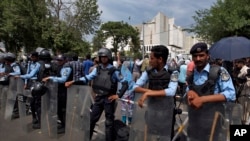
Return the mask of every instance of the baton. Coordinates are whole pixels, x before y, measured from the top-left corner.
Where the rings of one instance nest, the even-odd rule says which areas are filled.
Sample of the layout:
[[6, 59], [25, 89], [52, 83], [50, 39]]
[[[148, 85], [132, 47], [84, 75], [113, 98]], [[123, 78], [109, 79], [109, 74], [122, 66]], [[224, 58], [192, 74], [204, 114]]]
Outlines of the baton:
[[[119, 99], [119, 100], [124, 102], [134, 104], [139, 105], [138, 102], [133, 101], [131, 100], [120, 98]], [[145, 107], [148, 105], [144, 104], [142, 105]]]

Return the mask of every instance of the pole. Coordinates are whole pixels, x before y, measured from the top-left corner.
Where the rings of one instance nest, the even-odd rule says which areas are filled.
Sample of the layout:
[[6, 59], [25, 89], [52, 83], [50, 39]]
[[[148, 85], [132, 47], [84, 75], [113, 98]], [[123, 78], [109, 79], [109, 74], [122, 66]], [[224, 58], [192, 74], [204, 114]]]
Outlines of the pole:
[[145, 28], [144, 30], [144, 25], [145, 23], [143, 21], [142, 26], [142, 33], [143, 31], [142, 36], [142, 58], [144, 59], [145, 54], [145, 50], [143, 49], [145, 49], [144, 36], [145, 35], [144, 32]]

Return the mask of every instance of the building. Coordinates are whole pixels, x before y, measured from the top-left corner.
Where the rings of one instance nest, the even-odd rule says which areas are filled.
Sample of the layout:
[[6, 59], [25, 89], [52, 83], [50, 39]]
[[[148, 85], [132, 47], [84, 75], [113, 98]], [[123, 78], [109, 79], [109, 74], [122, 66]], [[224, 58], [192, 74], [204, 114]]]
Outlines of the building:
[[143, 55], [149, 53], [152, 47], [156, 45], [164, 45], [168, 48], [170, 52], [169, 57], [172, 58], [179, 54], [188, 54], [190, 49], [195, 43], [196, 43], [200, 41], [194, 36], [190, 35], [189, 36], [187, 32], [183, 31], [182, 27], [178, 26], [174, 24], [174, 18], [169, 18], [166, 16], [161, 12], [159, 12], [153, 19], [147, 22], [144, 22], [140, 25], [135, 26], [140, 30], [141, 34], [142, 48]]
[[[174, 58], [179, 54], [189, 54], [189, 53], [190, 48], [196, 43], [200, 40], [194, 36], [190, 35], [185, 31], [183, 31], [182, 27], [175, 25], [174, 20], [174, 18], [170, 18], [166, 16], [161, 12], [159, 12], [153, 19], [147, 22], [144, 22], [141, 24], [133, 26], [138, 29], [141, 34], [140, 33], [141, 47], [143, 56], [150, 53], [151, 48], [156, 45], [164, 45], [168, 48], [170, 52], [169, 54], [169, 58]], [[112, 48], [113, 46], [113, 41], [112, 37], [111, 37], [106, 40], [106, 47], [108, 48]], [[129, 45], [124, 45], [124, 51], [129, 51], [130, 49]]]

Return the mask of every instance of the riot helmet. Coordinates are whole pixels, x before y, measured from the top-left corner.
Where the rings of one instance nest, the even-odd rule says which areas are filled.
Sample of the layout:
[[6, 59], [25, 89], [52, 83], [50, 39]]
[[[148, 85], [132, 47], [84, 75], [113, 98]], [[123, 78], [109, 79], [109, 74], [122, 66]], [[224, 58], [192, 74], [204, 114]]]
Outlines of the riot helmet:
[[50, 50], [45, 49], [40, 52], [39, 53], [39, 59], [44, 60], [45, 60], [48, 59], [46, 60], [51, 59], [51, 55], [49, 51]]
[[14, 54], [10, 52], [9, 52], [5, 54], [4, 57], [5, 60], [10, 62], [14, 62], [16, 59], [16, 58], [15, 54]]
[[106, 56], [107, 56], [110, 61], [112, 59], [112, 55], [111, 51], [107, 48], [101, 48], [100, 50], [99, 48], [98, 55], [99, 57]]
[[33, 96], [42, 96], [46, 93], [47, 89], [47, 87], [43, 85], [45, 84], [41, 82], [36, 82], [32, 85], [31, 90], [32, 97]]

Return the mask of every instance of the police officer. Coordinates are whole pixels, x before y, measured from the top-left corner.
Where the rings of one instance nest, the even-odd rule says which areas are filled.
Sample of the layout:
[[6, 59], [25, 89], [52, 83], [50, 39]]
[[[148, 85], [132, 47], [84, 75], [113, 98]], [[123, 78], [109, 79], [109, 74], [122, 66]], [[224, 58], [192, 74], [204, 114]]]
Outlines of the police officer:
[[64, 133], [65, 131], [66, 110], [67, 94], [67, 88], [66, 88], [64, 83], [67, 81], [69, 81], [73, 80], [73, 76], [72, 69], [68, 63], [67, 64], [67, 59], [65, 55], [58, 55], [56, 58], [56, 59], [58, 62], [58, 67], [57, 76], [51, 76], [43, 78], [44, 83], [45, 82], [49, 80], [51, 80], [54, 82], [58, 82], [58, 118], [61, 122], [61, 123], [58, 127], [58, 134]]
[[16, 57], [15, 54], [9, 52], [4, 55], [4, 59], [5, 63], [4, 62], [5, 66], [5, 74], [9, 76], [11, 76], [20, 75], [21, 73], [20, 66], [14, 61], [16, 61]]
[[[21, 74], [20, 67], [15, 61], [16, 61], [16, 57], [15, 54], [9, 52], [4, 55], [4, 60], [5, 62], [3, 66], [4, 71], [1, 75], [2, 78], [5, 78], [1, 80], [4, 80], [0, 82], [0, 84], [5, 85], [9, 85], [9, 77], [12, 76], [19, 75]], [[17, 101], [16, 101], [14, 106], [12, 118], [17, 118], [19, 116], [18, 113], [18, 108]], [[4, 101], [5, 97], [5, 95], [3, 98]]]
[[[28, 63], [28, 66], [26, 74], [18, 76], [16, 76], [17, 78], [19, 77], [23, 79], [25, 79], [24, 89], [29, 89], [37, 82], [38, 76], [39, 71], [41, 66], [38, 62], [39, 58], [39, 56], [38, 52], [34, 51], [32, 53], [31, 51], [30, 58], [31, 62]], [[33, 129], [40, 129], [40, 120], [41, 116], [39, 111], [39, 107], [41, 107], [41, 102], [38, 102], [41, 100], [37, 97], [31, 97], [30, 100], [30, 106], [32, 114], [32, 124]]]
[[[104, 109], [105, 113], [105, 117], [106, 119], [105, 123], [106, 141], [113, 141], [115, 140], [114, 136], [114, 121], [115, 115], [114, 117], [115, 107], [115, 99], [120, 98], [121, 98], [127, 89], [128, 87], [128, 82], [120, 75], [119, 71], [115, 69], [115, 68], [112, 64], [112, 54], [110, 50], [106, 48], [101, 48], [98, 52], [99, 59], [101, 64], [98, 65], [90, 74], [83, 77], [81, 77], [79, 81], [74, 81], [66, 82], [66, 87], [68, 87], [73, 84], [81, 82], [88, 83], [88, 81], [93, 80], [93, 84], [92, 87], [94, 92], [96, 93], [95, 102], [92, 108], [92, 111], [90, 115], [90, 139], [92, 137], [95, 125], [101, 116], [101, 115]], [[118, 81], [122, 83], [122, 87], [117, 95], [116, 96], [117, 89], [117, 85]]]
[[[223, 102], [230, 102], [235, 101], [236, 97], [235, 93], [235, 89], [233, 85], [232, 80], [228, 72], [222, 67], [216, 65], [212, 66], [208, 63], [209, 59], [208, 49], [206, 43], [197, 43], [191, 48], [190, 53], [195, 64], [195, 68], [193, 74], [187, 79], [188, 85], [187, 97], [188, 107], [188, 115], [189, 119], [188, 128], [188, 135], [191, 141], [208, 141], [210, 137], [211, 128], [214, 117], [215, 111], [220, 111], [218, 112], [224, 113], [224, 109]], [[218, 136], [218, 132], [214, 134], [215, 140], [222, 140], [217, 138]]]
[[[172, 72], [168, 71], [168, 66], [167, 68], [166, 62], [168, 57], [169, 51], [167, 47], [162, 45], [157, 45], [159, 46], [155, 46], [151, 49], [150, 58], [150, 64], [152, 68], [143, 72], [140, 78], [138, 79], [133, 88], [134, 88], [135, 92], [143, 94], [139, 100], [139, 106], [143, 107], [143, 104], [146, 99], [148, 99], [148, 109], [147, 113], [146, 121], [148, 128], [149, 134], [155, 134], [161, 136], [166, 136], [167, 138], [159, 138], [162, 140], [169, 140], [173, 134], [174, 118], [174, 114], [175, 104], [174, 97], [178, 84], [178, 72], [176, 71]], [[154, 122], [162, 126], [157, 128], [159, 129], [153, 129], [153, 125], [150, 124]], [[143, 87], [148, 81], [149, 85], [148, 89]], [[158, 113], [165, 113], [161, 115], [163, 116], [157, 117]], [[172, 125], [172, 127], [165, 127], [168, 125]], [[165, 119], [165, 121], [161, 121], [161, 119]], [[155, 130], [155, 132], [152, 131]]]

